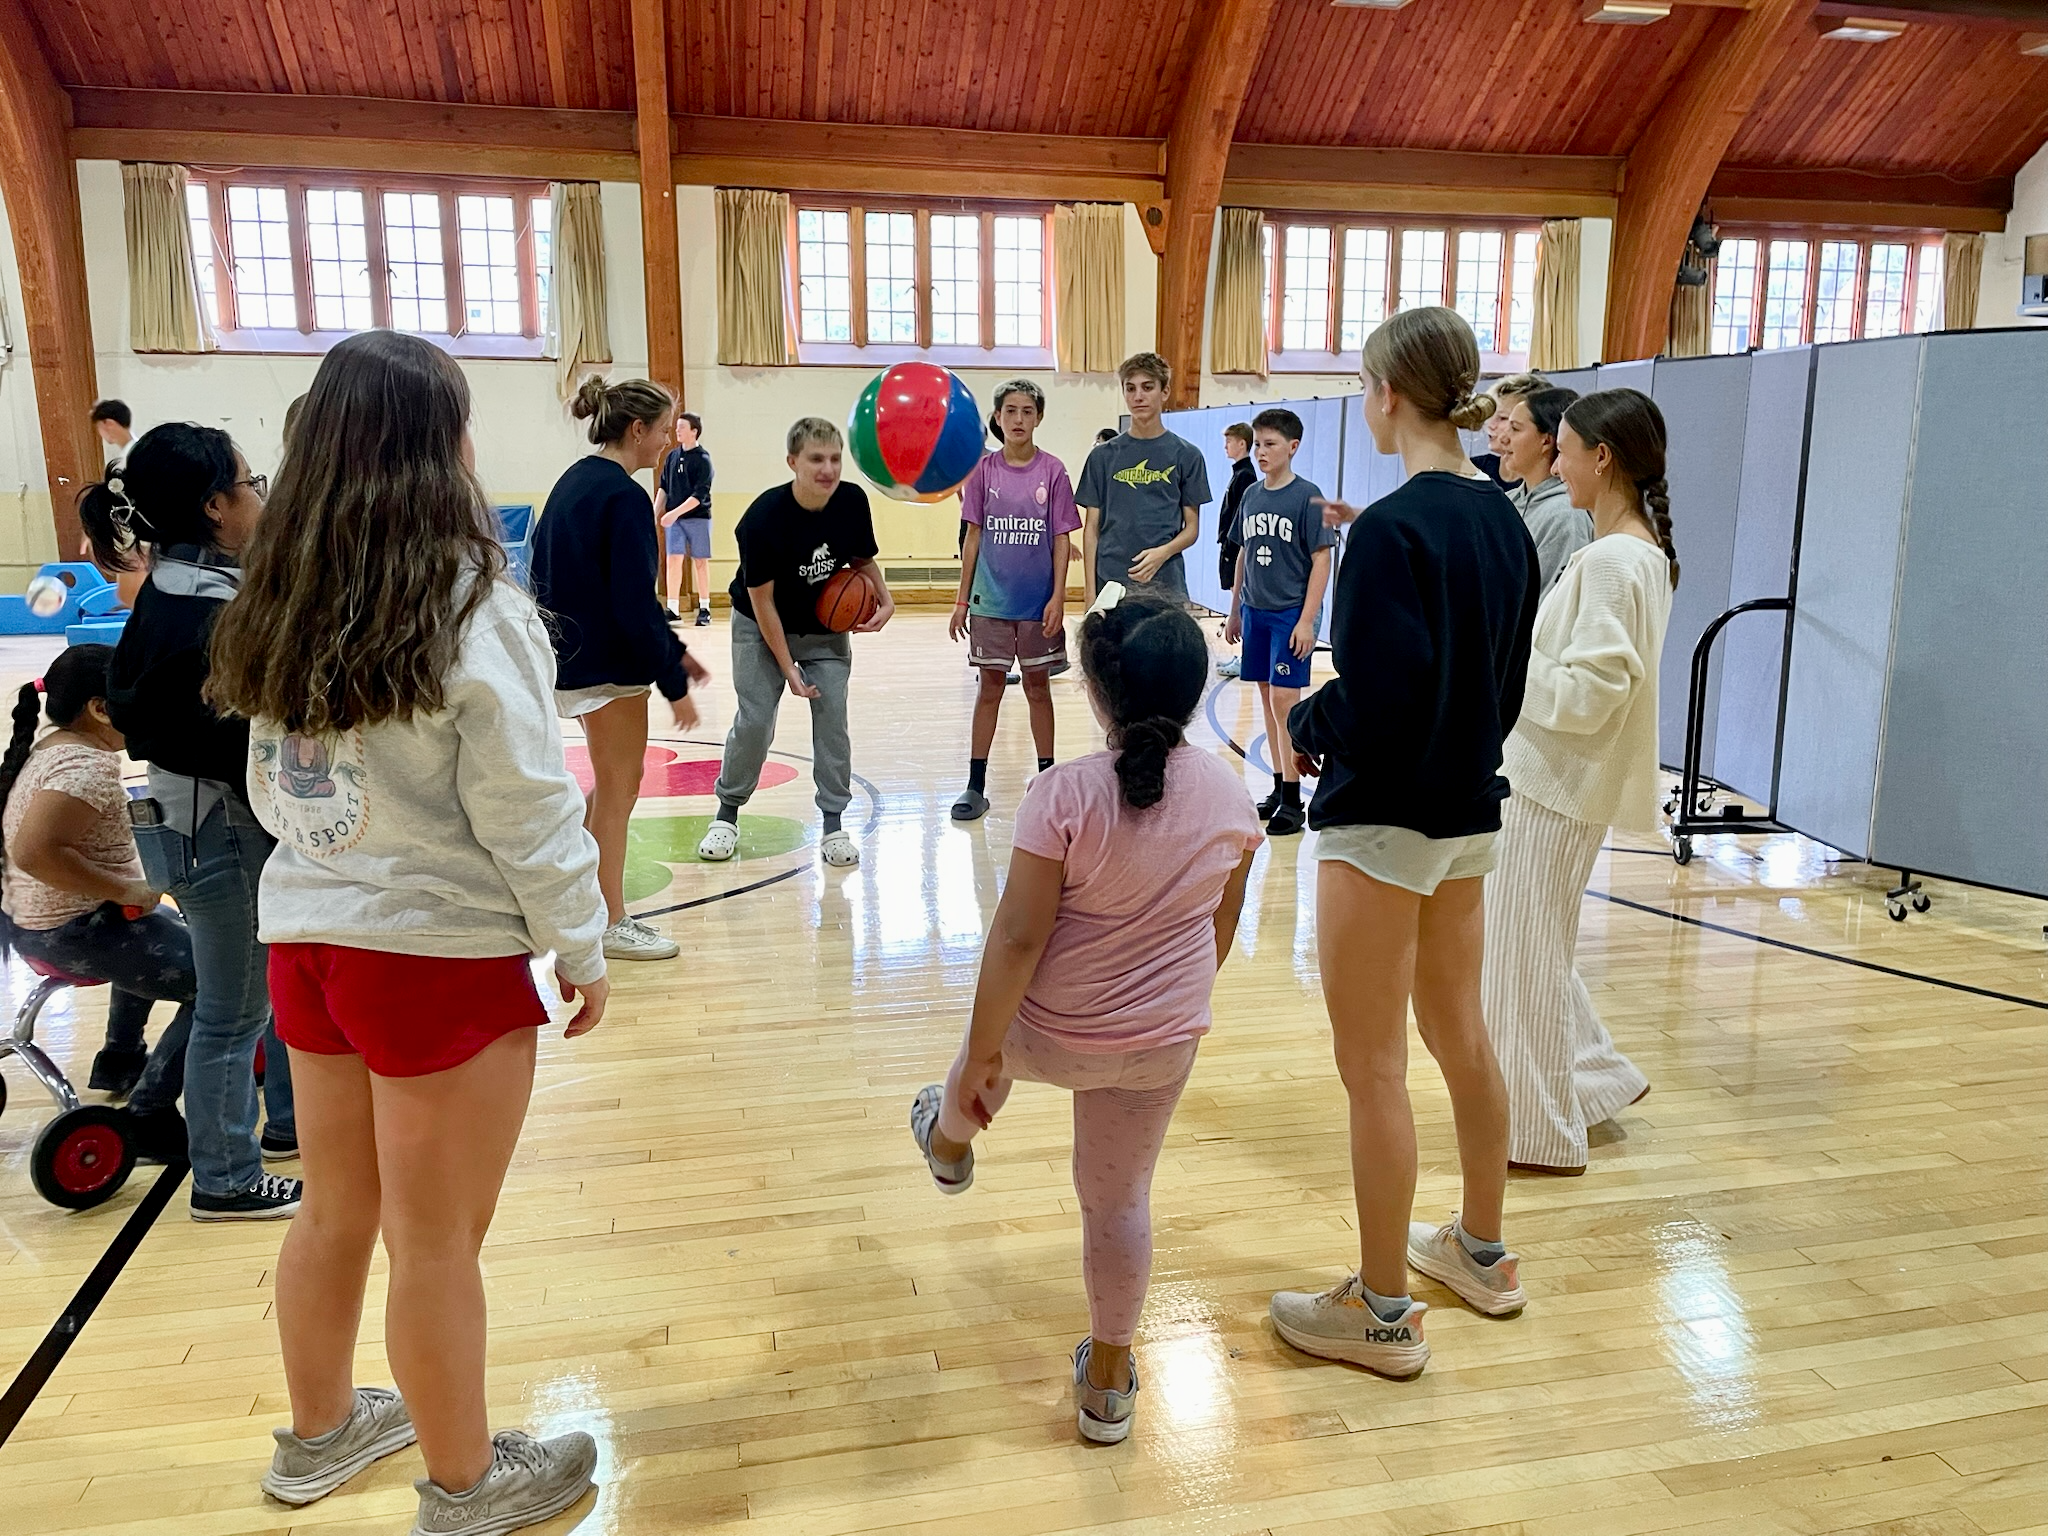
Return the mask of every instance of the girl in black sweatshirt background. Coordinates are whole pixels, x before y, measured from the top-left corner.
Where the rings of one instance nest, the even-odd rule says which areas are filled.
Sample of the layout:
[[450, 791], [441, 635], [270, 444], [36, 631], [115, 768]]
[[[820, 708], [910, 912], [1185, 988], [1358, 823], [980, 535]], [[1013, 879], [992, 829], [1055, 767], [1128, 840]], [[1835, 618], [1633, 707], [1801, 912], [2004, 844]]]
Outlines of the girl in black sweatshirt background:
[[589, 420], [588, 438], [599, 450], [569, 467], [551, 492], [533, 537], [532, 566], [535, 599], [548, 616], [557, 652], [557, 711], [584, 728], [594, 779], [584, 821], [599, 846], [599, 883], [609, 912], [603, 951], [610, 959], [661, 960], [678, 955], [676, 943], [626, 914], [623, 890], [629, 823], [644, 771], [650, 691], [660, 690], [680, 731], [696, 727], [699, 713], [688, 689], [709, 676], [674, 634], [657, 595], [661, 575], [651, 495], [633, 476], [659, 467], [673, 437], [676, 403], [665, 388], [643, 379], [610, 383], [594, 375], [583, 383], [571, 406], [574, 417]]
[[[1317, 954], [1339, 1071], [1346, 1088], [1361, 1249], [1359, 1270], [1329, 1293], [1278, 1293], [1271, 1308], [1277, 1331], [1299, 1349], [1403, 1378], [1421, 1372], [1428, 1359], [1419, 1303], [1409, 1297], [1409, 1267], [1442, 1281], [1480, 1311], [1502, 1316], [1523, 1306], [1516, 1259], [1501, 1243], [1508, 1125], [1507, 1094], [1481, 1011], [1482, 892], [1508, 787], [1500, 772], [1503, 742], [1520, 714], [1539, 592], [1535, 547], [1505, 493], [1467, 459], [1458, 434], [1489, 419], [1494, 402], [1476, 392], [1481, 362], [1471, 327], [1451, 309], [1434, 307], [1399, 312], [1369, 336], [1362, 351], [1363, 415], [1379, 451], [1401, 455], [1408, 477], [1401, 488], [1364, 509], [1326, 503], [1326, 521], [1353, 523], [1337, 578], [1331, 644], [1339, 677], [1298, 703], [1287, 722], [1306, 772], [1321, 774], [1308, 819], [1318, 831]], [[1411, 1222], [1417, 1167], [1414, 1121], [1405, 1081], [1410, 998], [1424, 1042], [1441, 1068], [1452, 1100], [1463, 1179], [1463, 1210], [1442, 1226]]]

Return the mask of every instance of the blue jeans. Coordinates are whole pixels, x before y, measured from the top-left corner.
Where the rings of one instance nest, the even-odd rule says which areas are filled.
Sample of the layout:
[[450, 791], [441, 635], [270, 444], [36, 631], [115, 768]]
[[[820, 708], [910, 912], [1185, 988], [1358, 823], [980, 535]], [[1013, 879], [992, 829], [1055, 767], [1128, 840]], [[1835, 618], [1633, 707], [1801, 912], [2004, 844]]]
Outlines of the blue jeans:
[[186, 1060], [185, 1109], [194, 1186], [200, 1193], [225, 1196], [251, 1187], [261, 1173], [253, 1063], [258, 1041], [267, 1041], [264, 1098], [273, 1130], [296, 1134], [288, 1056], [271, 1026], [267, 979], [267, 949], [258, 941], [257, 899], [261, 872], [274, 843], [245, 805], [228, 798], [214, 808], [191, 840], [167, 826], [135, 828], [147, 880], [175, 899], [190, 931], [197, 990]]

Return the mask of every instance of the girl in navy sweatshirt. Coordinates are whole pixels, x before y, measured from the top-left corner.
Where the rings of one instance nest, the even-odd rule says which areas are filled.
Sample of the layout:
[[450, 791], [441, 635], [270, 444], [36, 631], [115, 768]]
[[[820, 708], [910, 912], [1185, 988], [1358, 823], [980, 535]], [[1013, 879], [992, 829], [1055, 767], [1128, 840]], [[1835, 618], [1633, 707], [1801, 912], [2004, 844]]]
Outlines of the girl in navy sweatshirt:
[[673, 433], [675, 401], [665, 388], [641, 379], [612, 384], [595, 375], [584, 382], [571, 408], [600, 450], [565, 471], [549, 497], [533, 539], [532, 569], [535, 598], [549, 617], [558, 665], [556, 684], [558, 712], [584, 727], [594, 779], [585, 822], [599, 845], [599, 880], [609, 914], [603, 949], [608, 959], [665, 960], [679, 953], [675, 942], [626, 914], [623, 885], [629, 822], [644, 770], [650, 689], [668, 699], [676, 728], [687, 731], [699, 722], [689, 687], [709, 677], [671, 630], [657, 595], [660, 575], [652, 502], [634, 474], [659, 466]]

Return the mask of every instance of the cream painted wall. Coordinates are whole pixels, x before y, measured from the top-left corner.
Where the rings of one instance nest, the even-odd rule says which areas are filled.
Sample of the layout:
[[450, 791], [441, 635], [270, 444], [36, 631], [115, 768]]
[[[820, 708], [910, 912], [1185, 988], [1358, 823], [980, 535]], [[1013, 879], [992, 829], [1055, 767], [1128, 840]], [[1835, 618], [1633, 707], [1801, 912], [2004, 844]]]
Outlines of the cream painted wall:
[[2021, 300], [2025, 238], [2030, 234], [2048, 234], [2048, 145], [2041, 147], [2015, 176], [2015, 203], [2003, 232], [1986, 235], [1976, 326], [1983, 328], [2048, 324], [2048, 319], [2023, 319], [2015, 313]]
[[12, 341], [11, 350], [0, 352], [0, 591], [19, 592], [35, 569], [56, 557], [45, 463], [35, 402], [18, 271], [7, 211], [0, 201], [0, 314], [5, 316], [0, 330]]

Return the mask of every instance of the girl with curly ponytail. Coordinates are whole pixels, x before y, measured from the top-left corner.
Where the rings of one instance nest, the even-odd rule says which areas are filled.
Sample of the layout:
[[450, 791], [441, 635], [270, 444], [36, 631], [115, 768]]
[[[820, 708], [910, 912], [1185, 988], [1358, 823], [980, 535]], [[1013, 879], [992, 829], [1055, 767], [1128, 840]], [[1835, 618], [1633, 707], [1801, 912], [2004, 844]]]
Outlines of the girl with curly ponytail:
[[[158, 894], [144, 880], [118, 764], [125, 738], [108, 718], [106, 699], [112, 647], [80, 644], [59, 655], [42, 681], [22, 687], [14, 707], [12, 737], [0, 762], [0, 869], [4, 869], [5, 938], [26, 957], [64, 975], [111, 983], [105, 1044], [94, 1059], [89, 1087], [129, 1100], [138, 1146], [167, 1160], [185, 1155], [184, 1128], [176, 1112], [196, 985], [190, 937], [181, 918], [159, 908]], [[159, 1000], [176, 1002], [179, 1010], [152, 1056], [143, 1042], [151, 1005]], [[38, 737], [46, 707], [51, 730]]]
[[1638, 391], [1622, 389], [1589, 394], [1568, 407], [1559, 430], [1557, 468], [1575, 506], [1593, 514], [1595, 540], [1570, 560], [1538, 612], [1524, 710], [1506, 745], [1506, 772], [1514, 787], [1487, 896], [1484, 1005], [1509, 1090], [1511, 1165], [1548, 1173], [1583, 1174], [1588, 1160], [1587, 1127], [1613, 1116], [1648, 1090], [1647, 1078], [1614, 1047], [1572, 962], [1583, 890], [1610, 825], [1645, 833], [1658, 831], [1658, 682], [1662, 649], [1678, 574], [1666, 482], [1666, 429], [1657, 405]]
[[912, 1134], [941, 1193], [963, 1193], [973, 1181], [973, 1138], [999, 1113], [1017, 1078], [1065, 1087], [1074, 1093], [1074, 1179], [1084, 1221], [1083, 1261], [1092, 1326], [1073, 1354], [1078, 1430], [1090, 1442], [1120, 1442], [1131, 1430], [1137, 1379], [1129, 1357], [1151, 1270], [1149, 1182], [1171, 1118], [1210, 1020], [1210, 992], [1236, 929], [1251, 861], [1262, 835], [1238, 771], [1183, 739], [1206, 682], [1209, 660], [1202, 632], [1181, 604], [1109, 584], [1081, 624], [1080, 646], [1090, 702], [1108, 734], [1109, 750], [1052, 767], [1038, 776], [1018, 808], [1009, 878], [989, 931], [970, 1023], [947, 1082], [922, 1088], [910, 1109]]

